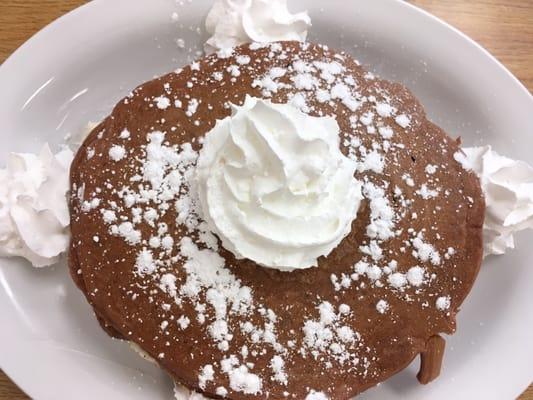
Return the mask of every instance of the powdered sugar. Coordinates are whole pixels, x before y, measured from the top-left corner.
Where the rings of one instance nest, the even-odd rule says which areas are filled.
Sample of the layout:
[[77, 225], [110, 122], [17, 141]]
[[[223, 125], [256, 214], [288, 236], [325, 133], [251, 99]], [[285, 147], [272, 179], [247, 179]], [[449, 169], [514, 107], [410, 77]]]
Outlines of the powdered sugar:
[[109, 152], [109, 156], [113, 161], [117, 162], [121, 160], [125, 157], [126, 153], [125, 147], [117, 145], [113, 145], [110, 149]]
[[212, 381], [214, 378], [214, 372], [215, 374], [212, 364], [208, 364], [201, 368], [199, 376], [199, 380], [198, 384], [201, 389], [205, 389], [208, 382]]
[[395, 119], [395, 122], [400, 126], [405, 129], [408, 128], [411, 122], [410, 118], [406, 115], [404, 114], [400, 114], [402, 115], [398, 115]]
[[155, 271], [156, 267], [151, 250], [144, 249], [138, 254], [137, 259], [135, 266], [139, 275], [151, 274]]
[[119, 137], [121, 139], [129, 139], [131, 135], [131, 133], [127, 130], [129, 129], [124, 129], [121, 133]]
[[410, 285], [417, 287], [421, 286], [424, 282], [424, 276], [425, 270], [422, 268], [418, 266], [413, 266], [415, 267], [410, 268], [407, 273], [407, 279]]
[[288, 378], [286, 373], [285, 372], [285, 362], [278, 354], [271, 359], [270, 366], [271, 367], [273, 374], [273, 379], [278, 382], [282, 384], [287, 385], [287, 380]]
[[171, 106], [170, 105], [170, 100], [166, 97], [165, 96], [161, 96], [154, 99], [155, 102], [158, 109], [164, 110]]
[[390, 104], [386, 103], [379, 103], [377, 104], [376, 105], [376, 112], [382, 117], [389, 117], [394, 113], [394, 109]]
[[439, 253], [431, 244], [424, 242], [423, 234], [419, 234], [413, 239], [412, 243], [414, 248], [413, 255], [423, 262], [430, 262], [434, 265], [441, 265], [441, 258]]
[[182, 330], [187, 329], [187, 328], [190, 324], [190, 320], [189, 318], [185, 316], [181, 316], [177, 321], [177, 322], [179, 326]]
[[251, 373], [246, 365], [240, 365], [236, 357], [231, 355], [230, 357], [222, 360], [221, 363], [221, 369], [229, 378], [230, 385], [231, 389], [237, 392], [241, 392], [247, 394], [257, 394], [261, 393], [262, 383], [261, 379], [255, 374]]
[[336, 313], [331, 303], [327, 302], [322, 302], [317, 308], [319, 312], [319, 319], [310, 319], [306, 321], [303, 327], [304, 339], [304, 346], [302, 350], [308, 349], [316, 360], [321, 354], [325, 354], [341, 363], [350, 362], [357, 366], [359, 359], [354, 350], [360, 338], [358, 334], [353, 331], [351, 327], [342, 324], [342, 320], [345, 316], [341, 313]]
[[420, 195], [424, 200], [426, 200], [437, 197], [439, 193], [438, 190], [428, 188], [427, 184], [422, 184], [419, 190], [415, 192]]
[[187, 109], [186, 114], [188, 117], [192, 117], [196, 112], [198, 108], [199, 104], [199, 101], [196, 99], [194, 98], [190, 100]]
[[389, 309], [389, 305], [387, 301], [383, 300], [379, 300], [376, 305], [376, 310], [381, 314], [385, 314]]
[[444, 311], [449, 309], [451, 304], [451, 301], [449, 296], [442, 296], [436, 299], [436, 308], [439, 310]]
[[396, 289], [402, 289], [408, 282], [405, 274], [398, 272], [394, 273], [392, 273], [388, 278], [388, 282], [391, 286], [392, 287]]

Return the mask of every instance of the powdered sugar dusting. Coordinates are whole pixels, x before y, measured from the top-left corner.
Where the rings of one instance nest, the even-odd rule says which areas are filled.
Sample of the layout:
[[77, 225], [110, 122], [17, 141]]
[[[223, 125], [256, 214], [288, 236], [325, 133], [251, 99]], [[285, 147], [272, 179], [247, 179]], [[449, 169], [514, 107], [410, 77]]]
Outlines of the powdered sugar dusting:
[[[440, 234], [428, 221], [428, 215], [438, 215], [437, 203], [448, 196], [441, 179], [446, 172], [443, 164], [435, 162], [418, 165], [417, 154], [406, 154], [406, 135], [420, 123], [386, 90], [368, 91], [368, 82], [378, 79], [371, 74], [351, 76], [343, 54], [315, 59], [293, 57], [280, 46], [251, 44], [246, 50], [262, 51], [272, 59], [284, 60], [258, 74], [253, 73], [261, 61], [237, 49], [221, 51], [206, 62], [197, 62], [187, 70], [190, 77], [182, 88], [194, 90], [203, 84], [200, 78], [204, 72], [210, 85], [221, 87], [252, 77], [252, 89], [266, 98], [274, 98], [287, 91], [287, 101], [306, 113], [324, 115], [335, 109], [343, 123], [342, 150], [357, 164], [357, 174], [363, 177], [363, 194], [366, 206], [361, 235], [354, 247], [358, 257], [328, 274], [329, 282], [319, 294], [312, 291], [298, 330], [285, 331], [292, 304], [284, 304], [274, 311], [237, 269], [240, 263], [227, 260], [217, 239], [203, 222], [198, 200], [195, 175], [198, 150], [204, 139], [174, 144], [185, 129], [178, 124], [163, 122], [140, 133], [132, 127], [121, 129], [104, 150], [97, 150], [91, 156], [108, 158], [119, 173], [123, 162], [134, 173], [119, 186], [105, 186], [100, 189], [113, 194], [115, 200], [107, 201], [96, 191], [80, 192], [80, 212], [99, 218], [114, 240], [122, 240], [134, 260], [130, 266], [137, 286], [127, 289], [132, 299], [142, 293], [152, 301], [165, 300], [158, 306], [157, 336], [170, 341], [200, 330], [206, 339], [195, 351], [207, 351], [214, 356], [209, 360], [203, 359], [196, 373], [198, 388], [223, 397], [235, 392], [253, 396], [265, 396], [274, 384], [287, 398], [296, 398], [290, 390], [295, 360], [306, 360], [322, 371], [341, 369], [359, 377], [372, 375], [380, 360], [369, 336], [365, 338], [360, 310], [347, 304], [367, 297], [370, 309], [376, 318], [387, 323], [398, 320], [398, 303], [403, 302], [413, 309], [434, 307], [444, 319], [452, 307], [450, 293], [435, 285], [457, 258], [455, 249], [442, 246]], [[204, 123], [203, 116], [214, 108], [204, 97], [174, 92], [170, 85], [163, 81], [160, 94], [144, 99], [147, 105], [160, 119], [177, 112], [197, 127]], [[327, 387], [309, 387], [300, 397], [313, 400], [327, 399], [334, 389]], [[403, 173], [393, 171], [406, 160], [414, 166]], [[169, 358], [169, 351], [161, 351], [153, 357]], [[129, 147], [133, 141], [141, 142], [140, 150]], [[105, 245], [100, 234], [94, 245]], [[400, 249], [399, 254], [389, 251], [396, 246]], [[233, 101], [230, 97], [225, 105], [228, 109]], [[428, 205], [428, 210], [421, 210], [419, 204]], [[399, 177], [392, 183], [390, 175]]]

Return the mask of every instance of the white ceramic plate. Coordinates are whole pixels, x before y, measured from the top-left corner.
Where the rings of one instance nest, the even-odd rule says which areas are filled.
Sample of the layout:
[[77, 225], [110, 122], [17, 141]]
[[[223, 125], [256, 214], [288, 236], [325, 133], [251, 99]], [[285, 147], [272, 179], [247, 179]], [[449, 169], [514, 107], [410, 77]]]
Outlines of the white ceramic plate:
[[[89, 120], [97, 121], [111, 111], [112, 106], [131, 89], [146, 80], [181, 66], [191, 60], [205, 38], [195, 30], [203, 21], [211, 1], [143, 0], [96, 0], [60, 19], [36, 35], [0, 67], [0, 166], [9, 151], [37, 151], [45, 141], [58, 145], [66, 134], [80, 131]], [[431, 16], [403, 2], [392, 0], [357, 1], [333, 0], [294, 0], [290, 5], [296, 10], [307, 8], [313, 20], [310, 38], [351, 53], [379, 75], [406, 83], [422, 101], [432, 119], [454, 136], [462, 136], [466, 144], [490, 143], [503, 154], [533, 162], [533, 99], [526, 89], [502, 66], [485, 51], [462, 34]], [[70, 279], [64, 262], [50, 269], [37, 270], [20, 260], [0, 260], [0, 365], [33, 399], [67, 399], [171, 399], [171, 382], [162, 372], [130, 351], [127, 345], [109, 338], [101, 331], [89, 307]], [[364, 399], [404, 398], [417, 399], [512, 399], [527, 387], [533, 377], [533, 269], [530, 264], [533, 234], [525, 233], [518, 237], [518, 249], [505, 256], [486, 260], [478, 280], [459, 317], [457, 334], [449, 339], [442, 375], [434, 384], [423, 387], [415, 379], [418, 361], [397, 376], [363, 395]], [[179, 12], [179, 23], [171, 22], [172, 12]], [[185, 39], [185, 50], [176, 45], [177, 38]]]

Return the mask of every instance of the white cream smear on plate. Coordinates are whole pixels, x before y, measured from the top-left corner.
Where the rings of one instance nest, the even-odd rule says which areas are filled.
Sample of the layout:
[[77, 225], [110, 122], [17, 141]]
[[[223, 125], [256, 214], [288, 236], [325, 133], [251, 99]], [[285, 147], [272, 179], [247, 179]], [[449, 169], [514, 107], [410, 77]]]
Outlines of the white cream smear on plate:
[[473, 171], [479, 176], [486, 203], [485, 221], [483, 229], [484, 243], [484, 256], [505, 254], [507, 249], [515, 247], [514, 238], [514, 233], [527, 229], [533, 229], [533, 167], [522, 161], [516, 161], [501, 155], [492, 150], [491, 146], [463, 148], [463, 153], [455, 153], [455, 159], [462, 164], [465, 169]]
[[300, 41], [305, 41], [307, 34], [307, 30], [311, 25], [311, 20], [306, 12], [291, 14], [288, 9], [286, 0], [215, 0], [214, 4], [209, 13], [205, 23], [207, 32], [211, 35], [204, 46], [207, 53], [234, 47], [240, 44], [251, 42], [266, 43], [291, 40]]
[[9, 156], [6, 169], [0, 170], [0, 256], [18, 256], [26, 258], [36, 267], [42, 267], [51, 265], [57, 262], [61, 254], [66, 251], [70, 240], [69, 223], [70, 218], [67, 202], [67, 193], [69, 189], [69, 170], [74, 154], [67, 148], [54, 155], [46, 144], [38, 155], [23, 153], [13, 153]]
[[[67, 251], [70, 240], [70, 217], [67, 197], [69, 189], [69, 175], [70, 165], [74, 157], [73, 151], [67, 146], [54, 155], [51, 151], [49, 145], [45, 144], [39, 154], [21, 153], [11, 153], [8, 157], [6, 169], [0, 169], [0, 257], [24, 257], [35, 267], [43, 267], [52, 265], [58, 262], [61, 255]], [[89, 123], [87, 128], [68, 141], [73, 149], [77, 149], [96, 124]]]

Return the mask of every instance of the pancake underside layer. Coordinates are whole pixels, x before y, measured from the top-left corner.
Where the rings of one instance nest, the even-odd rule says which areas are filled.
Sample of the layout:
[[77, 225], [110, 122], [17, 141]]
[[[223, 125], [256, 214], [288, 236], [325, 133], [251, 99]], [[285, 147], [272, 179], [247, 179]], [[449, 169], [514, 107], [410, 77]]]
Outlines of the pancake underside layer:
[[[348, 399], [404, 369], [416, 355], [423, 353], [425, 369], [418, 376], [422, 383], [437, 377], [445, 342], [437, 335], [454, 332], [456, 313], [474, 283], [482, 258], [482, 228], [485, 205], [477, 177], [463, 169], [453, 158], [460, 144], [428, 120], [421, 105], [405, 87], [379, 79], [362, 69], [351, 57], [319, 45], [285, 42], [266, 45], [244, 45], [229, 52], [219, 52], [173, 73], [143, 84], [117, 105], [112, 114], [93, 130], [79, 151], [71, 169], [71, 216], [72, 238], [69, 263], [74, 280], [86, 296], [107, 333], [136, 343], [178, 382], [209, 397], [237, 399], [283, 398]], [[356, 178], [363, 182], [364, 199], [350, 233], [327, 258], [320, 258], [318, 267], [289, 273], [265, 268], [247, 260], [239, 260], [222, 248], [201, 220], [195, 191], [194, 168], [204, 135], [221, 119], [231, 115], [230, 103], [242, 105], [246, 95], [268, 99], [275, 103], [289, 103], [312, 116], [335, 116], [341, 130], [341, 151], [357, 162]]]

